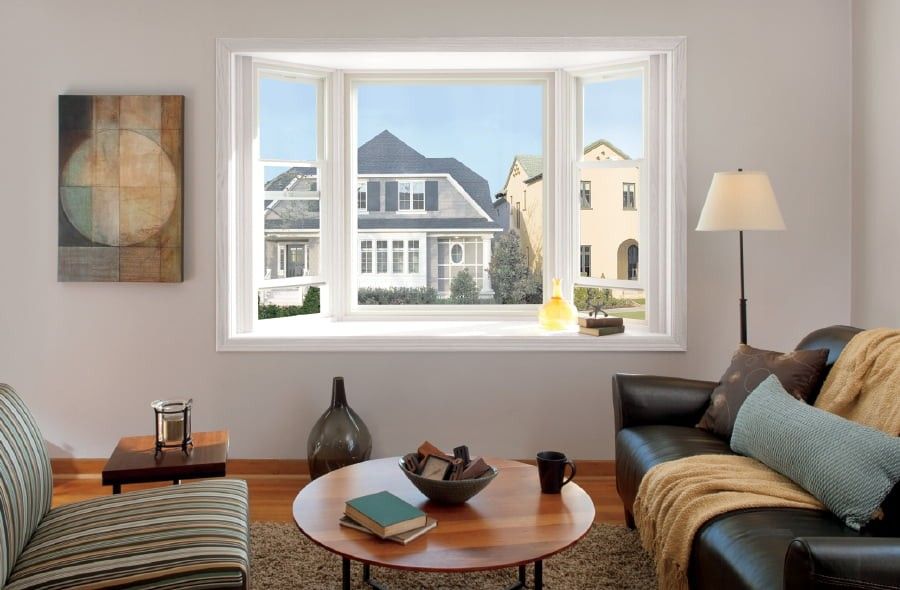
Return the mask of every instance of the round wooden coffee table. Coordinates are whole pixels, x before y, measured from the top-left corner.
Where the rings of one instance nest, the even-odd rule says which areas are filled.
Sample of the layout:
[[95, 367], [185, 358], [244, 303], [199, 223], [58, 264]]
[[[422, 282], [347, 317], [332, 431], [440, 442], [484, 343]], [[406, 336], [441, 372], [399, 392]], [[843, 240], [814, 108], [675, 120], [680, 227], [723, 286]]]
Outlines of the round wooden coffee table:
[[[374, 588], [382, 587], [370, 577], [370, 565], [426, 572], [468, 572], [518, 567], [518, 581], [510, 588], [525, 588], [526, 564], [534, 564], [534, 589], [541, 590], [543, 560], [579, 541], [590, 530], [595, 514], [593, 502], [586, 492], [574, 483], [565, 485], [560, 495], [541, 494], [537, 467], [514, 461], [489, 459], [489, 463], [501, 472], [486, 489], [463, 505], [445, 506], [430, 502], [401, 473], [397, 457], [369, 461], [337, 470], [315, 480], [302, 489], [293, 503], [293, 516], [300, 530], [315, 543], [342, 557], [342, 588], [349, 590], [351, 578], [350, 560], [362, 562], [364, 581]], [[418, 507], [438, 521], [438, 527], [405, 546], [341, 526], [337, 522], [343, 514], [346, 499], [386, 490]]]

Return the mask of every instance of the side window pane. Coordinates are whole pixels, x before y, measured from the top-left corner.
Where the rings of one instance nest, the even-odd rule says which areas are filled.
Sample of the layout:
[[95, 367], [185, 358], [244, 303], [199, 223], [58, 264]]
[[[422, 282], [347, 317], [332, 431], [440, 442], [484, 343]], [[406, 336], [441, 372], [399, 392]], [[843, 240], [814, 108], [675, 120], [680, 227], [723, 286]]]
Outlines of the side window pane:
[[295, 167], [288, 168], [266, 166], [264, 170], [264, 199], [259, 206], [263, 208], [264, 240], [262, 273], [264, 280], [312, 276], [320, 275], [320, 194], [318, 190], [318, 172], [317, 168]]
[[[636, 255], [639, 248], [640, 231], [639, 202], [638, 195], [640, 170], [636, 167], [620, 168], [594, 168], [581, 170], [582, 183], [589, 182], [592, 187], [592, 208], [579, 210], [580, 239], [583, 257], [585, 247], [590, 253], [590, 266], [585, 270], [583, 260], [579, 261], [581, 276], [599, 279], [622, 280], [638, 280], [639, 259]], [[623, 208], [623, 186], [633, 187], [633, 208]]]
[[638, 159], [644, 157], [643, 112], [643, 82], [640, 73], [597, 82], [586, 83], [583, 87], [583, 121], [584, 161], [593, 161], [609, 159]]
[[259, 80], [259, 135], [260, 157], [264, 159], [280, 159], [310, 161], [317, 160], [317, 91], [318, 87], [316, 83], [283, 78], [264, 76]]

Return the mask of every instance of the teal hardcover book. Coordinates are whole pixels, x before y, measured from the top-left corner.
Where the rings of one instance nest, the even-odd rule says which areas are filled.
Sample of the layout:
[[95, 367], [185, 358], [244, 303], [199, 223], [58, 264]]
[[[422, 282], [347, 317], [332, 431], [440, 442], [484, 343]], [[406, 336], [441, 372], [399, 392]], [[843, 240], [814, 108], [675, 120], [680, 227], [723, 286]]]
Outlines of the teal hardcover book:
[[386, 537], [402, 533], [426, 525], [426, 514], [414, 506], [387, 491], [377, 493], [364, 496], [347, 501], [345, 511], [348, 516], [357, 522], [364, 525], [380, 537]]

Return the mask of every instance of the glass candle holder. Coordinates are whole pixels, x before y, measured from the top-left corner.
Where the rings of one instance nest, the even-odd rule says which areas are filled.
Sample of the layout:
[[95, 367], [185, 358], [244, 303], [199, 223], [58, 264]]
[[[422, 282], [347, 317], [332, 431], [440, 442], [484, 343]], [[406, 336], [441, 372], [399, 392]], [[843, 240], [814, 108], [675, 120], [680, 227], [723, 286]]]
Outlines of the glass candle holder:
[[155, 445], [157, 454], [167, 448], [180, 448], [186, 452], [189, 445], [192, 445], [191, 432], [191, 415], [192, 399], [187, 400], [155, 400], [151, 405], [155, 413]]

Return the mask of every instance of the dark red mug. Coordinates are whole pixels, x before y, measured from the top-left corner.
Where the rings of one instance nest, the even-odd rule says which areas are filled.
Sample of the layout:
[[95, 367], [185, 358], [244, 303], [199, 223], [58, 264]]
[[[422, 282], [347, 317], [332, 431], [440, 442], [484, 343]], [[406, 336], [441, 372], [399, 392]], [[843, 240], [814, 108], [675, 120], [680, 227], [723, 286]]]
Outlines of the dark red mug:
[[[559, 494], [563, 486], [571, 481], [575, 476], [576, 472], [576, 468], [574, 463], [568, 459], [564, 453], [553, 451], [544, 451], [537, 453], [537, 463], [542, 493], [549, 494]], [[571, 469], [571, 473], [567, 479], [565, 479], [565, 470], [568, 465]]]

